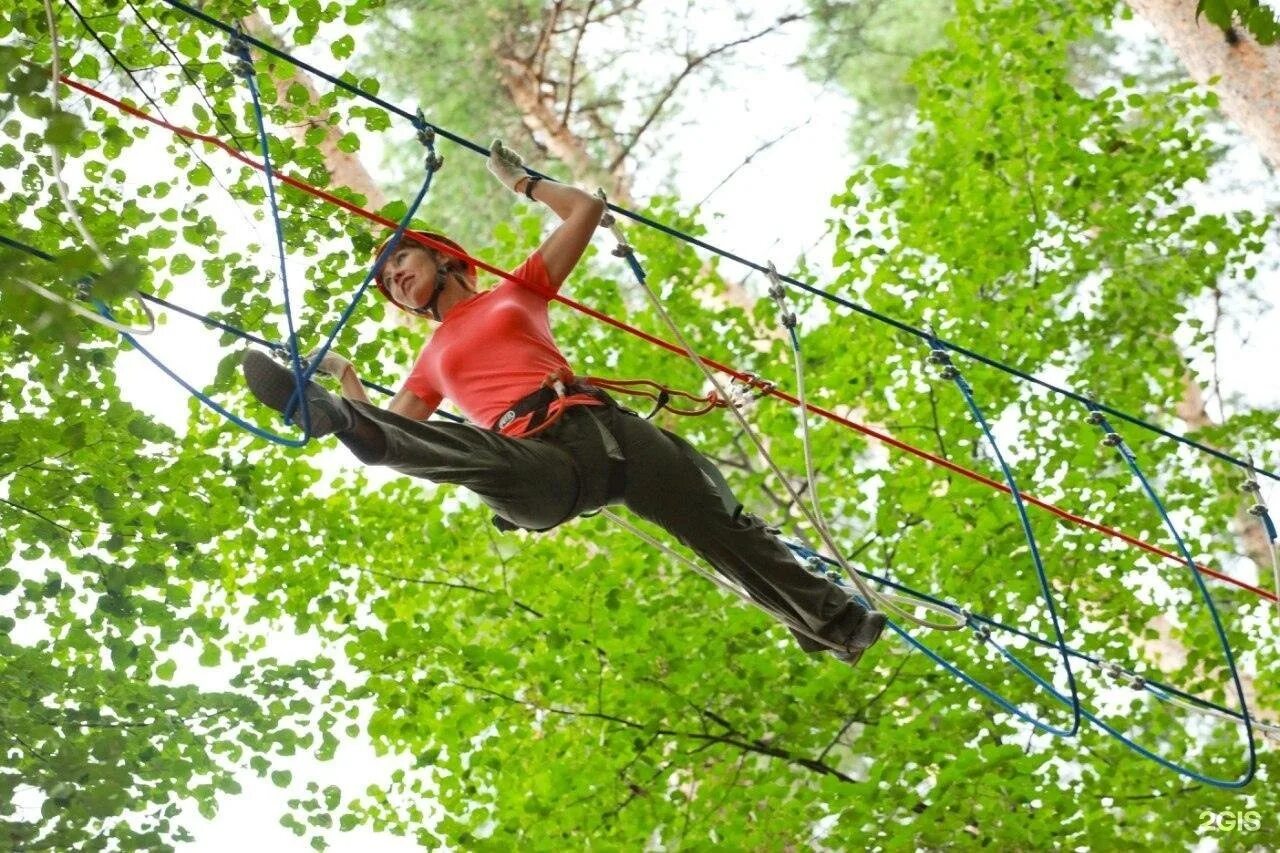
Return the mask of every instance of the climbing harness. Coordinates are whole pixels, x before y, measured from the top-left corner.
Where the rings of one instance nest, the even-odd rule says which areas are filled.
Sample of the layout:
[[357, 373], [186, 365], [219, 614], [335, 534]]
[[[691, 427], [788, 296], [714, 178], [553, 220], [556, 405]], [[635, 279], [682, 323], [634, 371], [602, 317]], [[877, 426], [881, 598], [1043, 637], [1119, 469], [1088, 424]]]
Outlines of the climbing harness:
[[[523, 438], [531, 437], [544, 431], [559, 421], [565, 410], [563, 402], [567, 396], [582, 395], [592, 397], [603, 403], [610, 402], [601, 390], [589, 383], [575, 380], [569, 370], [549, 374], [538, 389], [517, 401], [491, 424], [490, 429], [505, 434], [513, 434]], [[522, 418], [527, 416], [529, 420], [517, 423]], [[508, 433], [513, 424], [516, 429]]]

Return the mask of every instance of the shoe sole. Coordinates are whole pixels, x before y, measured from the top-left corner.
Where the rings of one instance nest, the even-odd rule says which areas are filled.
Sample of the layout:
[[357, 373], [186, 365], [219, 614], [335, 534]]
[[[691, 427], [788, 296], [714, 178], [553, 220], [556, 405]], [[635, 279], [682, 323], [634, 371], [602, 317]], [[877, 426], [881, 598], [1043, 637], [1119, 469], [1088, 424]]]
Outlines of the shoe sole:
[[841, 652], [831, 651], [832, 656], [843, 663], [851, 667], [855, 667], [860, 661], [866, 649], [856, 649], [856, 650]]
[[850, 645], [852, 649], [864, 650], [875, 644], [880, 638], [887, 623], [887, 617], [881, 612], [872, 610], [868, 612], [862, 624], [851, 639]]
[[[281, 365], [265, 354], [251, 349], [242, 360], [242, 371], [249, 389], [259, 401], [283, 415], [293, 397], [296, 385], [293, 372]], [[307, 393], [307, 401], [312, 437], [318, 437], [334, 431], [334, 423], [326, 409], [323, 398], [317, 399], [317, 394]], [[296, 408], [294, 417], [300, 421], [300, 408]], [[322, 394], [327, 393], [316, 387]]]

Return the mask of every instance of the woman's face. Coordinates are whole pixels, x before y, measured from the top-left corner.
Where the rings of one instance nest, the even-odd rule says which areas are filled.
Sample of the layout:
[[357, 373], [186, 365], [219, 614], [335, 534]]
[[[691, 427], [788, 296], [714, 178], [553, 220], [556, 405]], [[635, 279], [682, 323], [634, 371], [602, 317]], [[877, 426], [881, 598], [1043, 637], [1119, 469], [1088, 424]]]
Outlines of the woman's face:
[[412, 308], [422, 308], [430, 299], [435, 285], [438, 266], [436, 258], [427, 249], [414, 245], [397, 247], [385, 263], [381, 275], [393, 299], [400, 304]]

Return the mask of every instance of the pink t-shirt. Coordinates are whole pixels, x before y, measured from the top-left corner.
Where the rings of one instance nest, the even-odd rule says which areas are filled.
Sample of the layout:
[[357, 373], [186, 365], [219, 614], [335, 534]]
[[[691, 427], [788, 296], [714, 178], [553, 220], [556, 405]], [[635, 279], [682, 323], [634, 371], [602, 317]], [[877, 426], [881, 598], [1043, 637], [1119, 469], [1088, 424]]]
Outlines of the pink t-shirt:
[[[453, 307], [421, 351], [404, 386], [434, 411], [444, 397], [454, 402], [471, 421], [487, 429], [518, 400], [539, 389], [551, 374], [569, 377], [573, 371], [555, 343], [549, 326], [548, 301], [555, 292], [542, 257], [536, 251], [512, 274], [524, 284], [508, 280]], [[601, 405], [600, 401], [586, 395], [572, 395], [552, 403], [551, 412], [574, 405]], [[518, 438], [526, 429], [533, 415], [518, 417], [500, 431]]]

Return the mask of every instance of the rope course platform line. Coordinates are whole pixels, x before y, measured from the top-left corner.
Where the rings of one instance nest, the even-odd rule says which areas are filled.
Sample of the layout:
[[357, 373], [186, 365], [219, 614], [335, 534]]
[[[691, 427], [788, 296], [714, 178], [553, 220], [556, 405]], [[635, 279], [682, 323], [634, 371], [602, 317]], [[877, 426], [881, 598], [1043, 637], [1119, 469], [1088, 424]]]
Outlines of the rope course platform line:
[[[1008, 493], [1008, 486], [984, 475], [812, 403], [805, 403], [805, 410], [911, 455], [999, 491]], [[201, 140], [220, 148], [244, 164], [260, 170], [262, 165], [218, 139], [162, 121], [135, 107], [64, 75], [63, 82], [86, 95], [109, 104], [134, 117], [178, 134]], [[1178, 564], [1184, 563], [1180, 556], [1119, 530], [1070, 512], [1049, 502], [1024, 493], [1023, 500], [1070, 523], [1087, 528]], [[688, 355], [683, 348], [557, 293], [554, 299], [571, 308], [682, 357]], [[390, 229], [398, 228], [397, 223], [297, 179], [277, 171], [276, 177], [289, 186], [333, 204], [355, 215]], [[505, 279], [520, 282], [508, 271], [412, 232], [405, 235], [421, 244], [473, 263], [479, 268]], [[1280, 603], [1280, 598], [1274, 593], [1197, 563], [1198, 570], [1222, 582], [1248, 591], [1267, 600]], [[714, 369], [748, 385], [759, 384], [753, 375], [739, 371], [710, 358], [704, 358], [703, 362]], [[768, 386], [759, 392], [794, 406], [801, 405], [797, 397], [775, 386]]]

